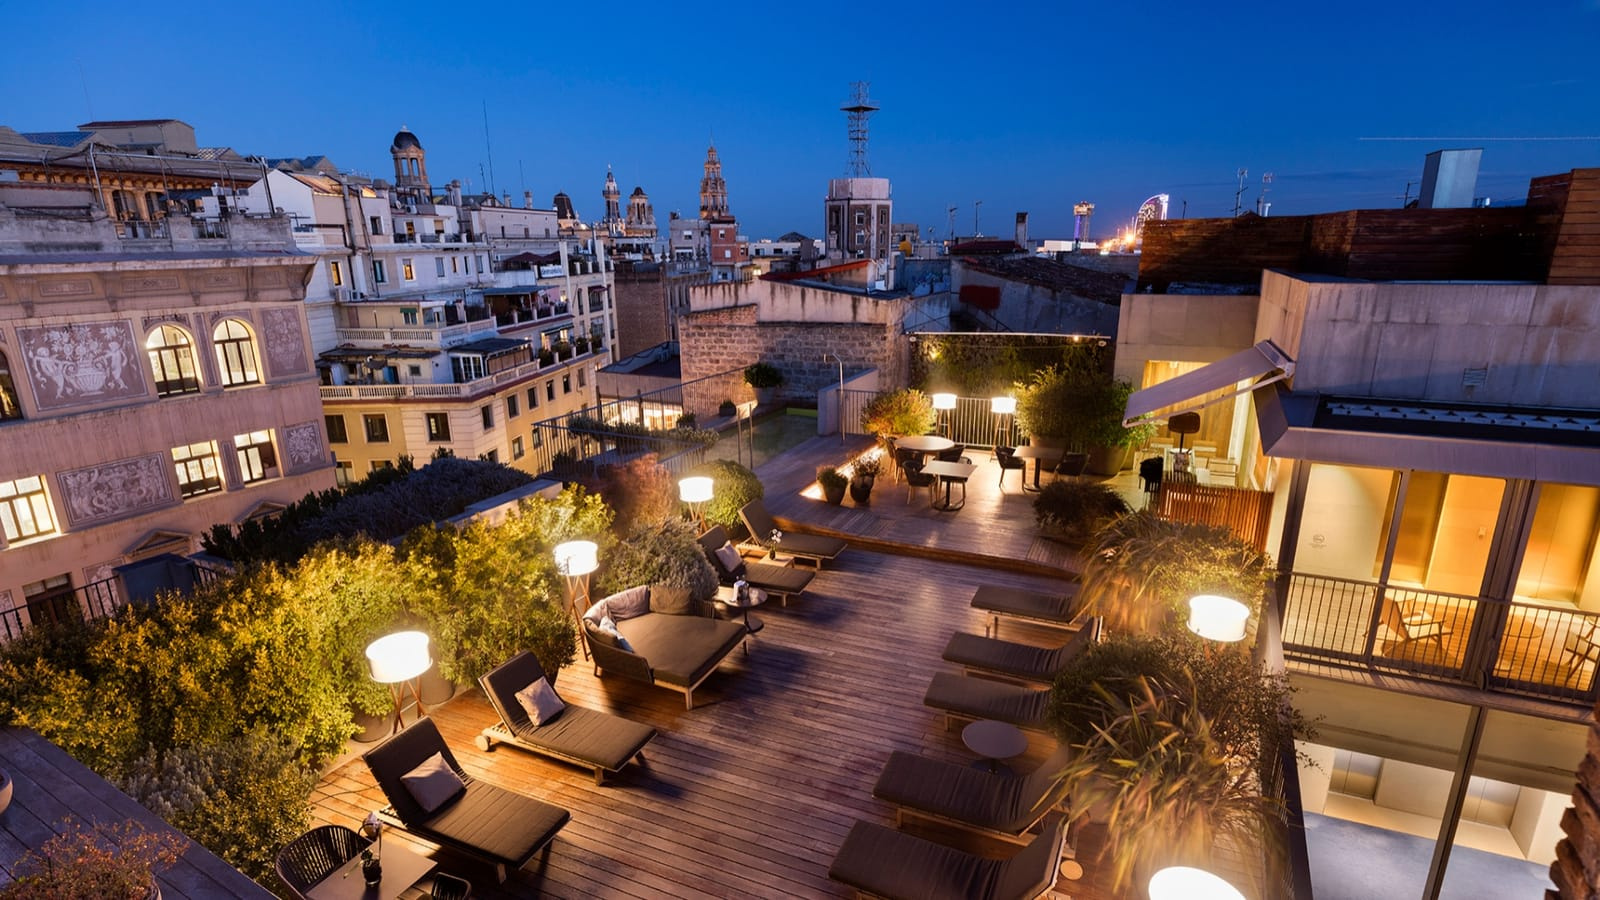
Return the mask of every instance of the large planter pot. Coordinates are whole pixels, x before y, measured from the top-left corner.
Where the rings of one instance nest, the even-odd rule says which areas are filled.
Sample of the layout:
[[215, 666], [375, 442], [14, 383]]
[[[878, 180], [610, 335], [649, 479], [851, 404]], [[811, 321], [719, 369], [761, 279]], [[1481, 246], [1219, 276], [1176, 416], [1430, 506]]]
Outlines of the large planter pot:
[[446, 702], [454, 696], [457, 690], [457, 686], [444, 677], [439, 671], [438, 665], [433, 665], [419, 678], [419, 691], [421, 702], [426, 706], [432, 706]]
[[851, 478], [848, 486], [851, 499], [858, 505], [869, 505], [870, 497], [875, 481], [874, 476], [856, 476]]
[[759, 406], [764, 407], [771, 405], [777, 400], [778, 396], [779, 388], [775, 387], [767, 388], [752, 388]]
[[831, 505], [841, 505], [845, 495], [847, 484], [839, 484], [836, 486], [822, 485], [825, 501]]
[[1091, 474], [1102, 476], [1114, 476], [1124, 468], [1132, 457], [1132, 447], [1102, 447], [1092, 448], [1089, 453], [1086, 471]]
[[391, 733], [392, 721], [392, 713], [380, 716], [371, 715], [359, 710], [352, 710], [352, 718], [359, 731], [353, 740], [360, 743], [373, 743], [383, 739]]

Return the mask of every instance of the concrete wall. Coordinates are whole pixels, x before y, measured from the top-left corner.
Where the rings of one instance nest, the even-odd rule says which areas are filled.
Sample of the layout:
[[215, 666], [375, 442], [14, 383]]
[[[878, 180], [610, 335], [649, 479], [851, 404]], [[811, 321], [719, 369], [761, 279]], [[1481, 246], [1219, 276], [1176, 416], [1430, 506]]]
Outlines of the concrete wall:
[[965, 284], [995, 287], [1000, 290], [1000, 306], [990, 314], [1012, 331], [1027, 333], [1097, 334], [1111, 336], [1117, 335], [1119, 309], [1109, 304], [1083, 298], [1066, 290], [1049, 288], [973, 270], [957, 264], [953, 269], [953, 292], [958, 295]]
[[694, 312], [749, 305], [756, 309], [756, 320], [760, 322], [793, 322], [877, 325], [897, 324], [903, 316], [903, 299], [894, 295], [874, 295], [833, 290], [815, 286], [768, 280], [758, 280], [750, 282], [726, 282], [691, 289], [690, 310]]
[[1259, 297], [1255, 295], [1200, 295], [1124, 294], [1114, 332], [1117, 338], [1115, 376], [1140, 385], [1146, 361], [1213, 362], [1253, 345], [1256, 337]]

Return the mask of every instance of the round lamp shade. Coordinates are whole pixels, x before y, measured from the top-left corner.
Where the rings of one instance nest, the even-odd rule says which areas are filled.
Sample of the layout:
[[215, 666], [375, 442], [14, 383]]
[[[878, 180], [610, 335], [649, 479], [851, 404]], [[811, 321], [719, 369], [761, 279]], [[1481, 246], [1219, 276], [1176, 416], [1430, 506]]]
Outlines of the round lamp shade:
[[950, 393], [934, 393], [932, 396], [932, 405], [935, 410], [951, 410], [956, 408], [957, 404], [957, 395]]
[[998, 414], [1011, 414], [1015, 413], [1017, 400], [1013, 397], [995, 397], [991, 398], [991, 408], [993, 413]]
[[1191, 612], [1188, 627], [1192, 632], [1206, 639], [1227, 643], [1236, 642], [1244, 638], [1250, 611], [1247, 606], [1231, 598], [1215, 595], [1196, 595], [1189, 600]]
[[700, 503], [710, 501], [713, 495], [713, 479], [705, 476], [684, 477], [679, 482], [680, 499], [684, 502], [691, 503]]
[[379, 683], [390, 684], [408, 681], [419, 676], [432, 665], [429, 649], [429, 635], [419, 631], [404, 631], [385, 636], [371, 643], [366, 650], [373, 679]]
[[562, 575], [575, 577], [592, 573], [598, 566], [598, 546], [592, 541], [579, 540], [559, 544], [554, 548], [553, 553], [558, 570]]
[[1150, 880], [1148, 890], [1150, 900], [1243, 900], [1243, 894], [1222, 878], [1197, 868], [1179, 866], [1161, 869]]

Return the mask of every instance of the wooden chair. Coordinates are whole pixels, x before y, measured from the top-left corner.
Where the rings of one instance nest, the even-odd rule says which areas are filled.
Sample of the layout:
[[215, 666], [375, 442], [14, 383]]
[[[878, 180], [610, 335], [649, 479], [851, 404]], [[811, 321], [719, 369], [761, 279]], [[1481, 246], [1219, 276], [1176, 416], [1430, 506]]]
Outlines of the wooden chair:
[[1442, 637], [1452, 634], [1451, 630], [1439, 619], [1426, 612], [1415, 610], [1406, 613], [1390, 599], [1383, 600], [1382, 617], [1383, 624], [1400, 639], [1393, 649], [1400, 649], [1411, 643], [1430, 640], [1435, 642], [1441, 654], [1445, 653]]
[[304, 898], [313, 887], [368, 846], [369, 841], [350, 828], [340, 825], [325, 825], [313, 829], [291, 840], [278, 851], [275, 861], [275, 870], [280, 879], [298, 898]]

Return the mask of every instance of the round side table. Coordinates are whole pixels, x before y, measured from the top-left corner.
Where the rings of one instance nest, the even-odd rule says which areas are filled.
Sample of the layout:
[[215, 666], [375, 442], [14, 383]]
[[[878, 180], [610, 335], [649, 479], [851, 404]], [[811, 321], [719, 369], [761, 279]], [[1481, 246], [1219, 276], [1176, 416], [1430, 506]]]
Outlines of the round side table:
[[975, 767], [985, 768], [992, 773], [998, 773], [1003, 770], [1009, 774], [1009, 769], [999, 764], [999, 760], [1014, 757], [1026, 751], [1028, 744], [1027, 738], [1020, 729], [1009, 723], [992, 720], [978, 720], [966, 726], [962, 732], [963, 743], [975, 753], [985, 758], [975, 763]]

